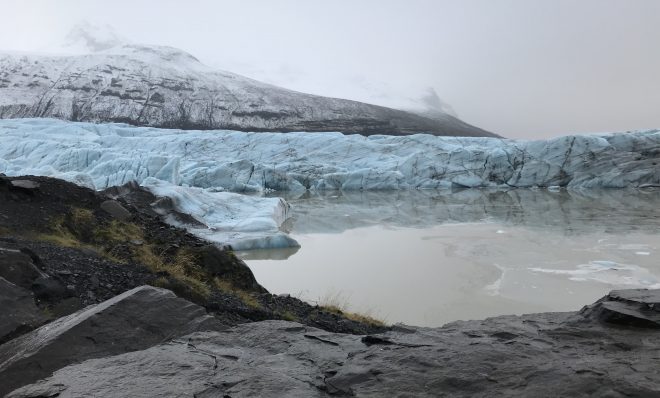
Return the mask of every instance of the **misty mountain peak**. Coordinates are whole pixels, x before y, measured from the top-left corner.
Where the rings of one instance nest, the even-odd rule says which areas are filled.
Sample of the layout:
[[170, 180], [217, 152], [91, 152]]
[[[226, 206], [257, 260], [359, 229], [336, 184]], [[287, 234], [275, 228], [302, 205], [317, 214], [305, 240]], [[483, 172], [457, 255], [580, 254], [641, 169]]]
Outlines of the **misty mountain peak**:
[[65, 47], [81, 50], [85, 50], [89, 52], [98, 52], [126, 44], [130, 42], [117, 34], [113, 27], [109, 25], [95, 25], [87, 21], [82, 21], [74, 26], [66, 36], [64, 43]]

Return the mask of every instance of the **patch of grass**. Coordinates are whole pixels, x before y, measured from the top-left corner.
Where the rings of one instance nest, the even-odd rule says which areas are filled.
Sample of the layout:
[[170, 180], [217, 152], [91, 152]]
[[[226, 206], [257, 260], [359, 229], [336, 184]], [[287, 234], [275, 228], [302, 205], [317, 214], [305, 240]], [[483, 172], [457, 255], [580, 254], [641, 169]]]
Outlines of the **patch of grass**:
[[60, 246], [78, 248], [82, 247], [82, 243], [65, 225], [65, 217], [61, 216], [54, 219], [50, 224], [48, 228], [48, 232], [37, 234], [36, 239], [54, 244]]
[[377, 318], [367, 314], [363, 314], [352, 312], [344, 312], [344, 316], [349, 319], [358, 322], [374, 326], [378, 326], [383, 327], [387, 326], [384, 320]]
[[219, 289], [225, 292], [233, 295], [240, 299], [243, 303], [249, 307], [254, 308], [260, 308], [261, 306], [258, 300], [251, 294], [243, 289], [237, 288], [229, 281], [215, 277], [214, 280], [214, 285]]
[[210, 288], [207, 282], [208, 278], [202, 268], [197, 264], [196, 257], [185, 248], [178, 250], [172, 262], [164, 265], [166, 271], [175, 278], [185, 283], [193, 289], [197, 293], [205, 297], [209, 296], [211, 292]]
[[77, 207], [72, 207], [68, 214], [54, 218], [49, 224], [47, 228], [47, 232], [37, 234], [36, 239], [52, 243], [56, 245], [67, 247], [79, 248], [88, 246], [82, 241], [89, 241], [91, 237], [91, 232], [96, 224], [96, 220], [91, 210]]
[[299, 320], [298, 316], [291, 312], [287, 310], [288, 311], [279, 312], [277, 312], [275, 313], [281, 317], [281, 319], [288, 321], [295, 322], [299, 321]]
[[349, 302], [348, 298], [340, 292], [336, 292], [328, 295], [318, 301], [318, 305], [321, 309], [344, 317], [351, 320], [362, 323], [374, 326], [386, 326], [386, 322], [382, 319], [376, 317], [369, 313], [363, 313], [352, 312], [348, 310], [349, 306], [348, 302]]
[[73, 207], [70, 212], [69, 217], [73, 225], [78, 226], [88, 226], [93, 224], [97, 221], [92, 211], [88, 209]]
[[334, 306], [318, 305], [323, 310], [340, 315], [348, 319], [358, 322], [374, 326], [386, 326], [385, 321], [372, 316], [368, 314], [364, 314], [353, 312], [348, 311], [344, 309]]
[[169, 286], [169, 282], [168, 279], [162, 276], [150, 282], [151, 285], [157, 287], [166, 288]]
[[144, 234], [141, 228], [137, 225], [132, 223], [114, 220], [106, 225], [97, 227], [94, 232], [95, 238], [98, 241], [104, 242], [119, 243], [128, 242], [134, 240], [144, 240]]
[[[86, 247], [94, 250], [114, 262], [123, 263], [134, 261], [145, 266], [154, 272], [165, 272], [173, 278], [190, 288], [194, 294], [207, 298], [210, 294], [210, 288], [207, 282], [209, 278], [197, 263], [195, 256], [186, 249], [181, 249], [173, 256], [166, 256], [157, 245], [145, 242], [145, 233], [139, 225], [129, 222], [114, 220], [104, 223], [99, 223], [91, 210], [79, 208], [72, 208], [68, 214], [53, 220], [48, 228], [48, 232], [38, 234], [37, 239], [65, 247], [80, 248]], [[163, 288], [168, 285], [166, 278], [159, 278], [159, 282]], [[132, 244], [138, 240], [143, 244]]]
[[[162, 255], [156, 254], [154, 245], [140, 245], [133, 249], [137, 261], [146, 266], [154, 272], [164, 272], [191, 288], [193, 292], [203, 297], [208, 298], [211, 292], [210, 288], [207, 282], [207, 278], [204, 272], [196, 262], [196, 258], [186, 249], [180, 249], [170, 262]], [[167, 281], [161, 281], [162, 285]]]

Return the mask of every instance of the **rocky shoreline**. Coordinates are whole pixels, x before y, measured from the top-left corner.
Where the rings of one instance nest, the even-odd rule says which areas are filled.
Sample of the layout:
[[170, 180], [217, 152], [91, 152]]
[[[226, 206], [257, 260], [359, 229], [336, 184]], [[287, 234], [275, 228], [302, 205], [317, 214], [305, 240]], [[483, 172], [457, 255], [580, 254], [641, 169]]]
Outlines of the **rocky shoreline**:
[[660, 378], [653, 364], [660, 358], [660, 295], [658, 291], [636, 290], [616, 291], [578, 312], [496, 317], [480, 321], [453, 322], [437, 329], [397, 325], [390, 327], [310, 304], [285, 295], [271, 295], [257, 282], [248, 267], [227, 248], [221, 249], [162, 221], [153, 195], [138, 188], [98, 192], [56, 179], [31, 177], [0, 177], [0, 329], [0, 396], [19, 397], [154, 396], [234, 397], [251, 396], [568, 396], [641, 397], [660, 396]]

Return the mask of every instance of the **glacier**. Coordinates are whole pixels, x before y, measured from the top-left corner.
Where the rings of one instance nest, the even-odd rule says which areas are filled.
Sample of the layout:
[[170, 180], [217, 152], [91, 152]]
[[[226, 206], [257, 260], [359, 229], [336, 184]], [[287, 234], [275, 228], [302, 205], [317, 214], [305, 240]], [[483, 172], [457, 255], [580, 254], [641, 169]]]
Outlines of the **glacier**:
[[538, 141], [528, 141], [481, 137], [440, 137], [422, 134], [406, 136], [362, 136], [328, 132], [257, 133], [223, 130], [202, 131], [135, 127], [124, 124], [98, 124], [47, 119], [0, 119], [0, 172], [9, 175], [42, 175], [60, 178], [97, 190], [136, 181], [157, 195], [173, 197], [178, 211], [189, 213], [209, 228], [192, 231], [217, 242], [235, 244], [237, 249], [295, 246], [295, 242], [279, 230], [291, 213], [288, 204], [283, 199], [234, 194], [251, 193], [260, 194], [275, 191], [301, 192], [477, 188], [502, 189], [546, 187], [552, 189], [640, 188], [660, 186], [660, 130], [568, 136]]

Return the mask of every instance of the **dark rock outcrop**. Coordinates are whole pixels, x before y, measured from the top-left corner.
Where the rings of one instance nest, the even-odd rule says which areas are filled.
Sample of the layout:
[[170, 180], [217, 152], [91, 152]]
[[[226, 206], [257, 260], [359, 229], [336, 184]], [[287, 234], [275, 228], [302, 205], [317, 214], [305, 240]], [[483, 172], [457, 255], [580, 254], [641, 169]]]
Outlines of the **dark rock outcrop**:
[[92, 358], [99, 358], [144, 349], [159, 343], [193, 332], [203, 330], [220, 330], [225, 327], [213, 317], [206, 315], [204, 308], [177, 297], [170, 291], [148, 286], [144, 286], [129, 291], [103, 303], [78, 311], [4, 344], [0, 348], [0, 397], [17, 387], [34, 382], [51, 374], [54, 370]]
[[[10, 398], [51, 396], [84, 397], [93, 394], [110, 397], [188, 396], [205, 397], [281, 396], [292, 397], [328, 396], [457, 397], [660, 397], [660, 378], [655, 365], [660, 357], [660, 331], [653, 327], [638, 327], [629, 322], [624, 326], [602, 318], [598, 312], [584, 310], [578, 313], [552, 313], [498, 317], [480, 321], [454, 322], [439, 328], [420, 328], [400, 325], [385, 333], [363, 336], [331, 333], [292, 322], [269, 321], [244, 324], [222, 332], [202, 332], [171, 340], [144, 350], [85, 362], [63, 368], [48, 379], [12, 392]], [[624, 315], [656, 304], [657, 292], [636, 290], [614, 292], [590, 308], [600, 308], [602, 303], [619, 302], [619, 308], [607, 310]]]
[[660, 290], [641, 290], [616, 290], [611, 292], [605, 297], [593, 304], [584, 308], [580, 313], [584, 316], [597, 319], [606, 322], [623, 326], [627, 326], [660, 329]]
[[100, 208], [109, 214], [114, 218], [122, 221], [127, 220], [131, 217], [131, 213], [118, 202], [115, 200], [107, 200], [100, 203]]
[[0, 276], [0, 344], [31, 330], [39, 326], [47, 321], [48, 317], [42, 313], [35, 303], [33, 294], [28, 290], [11, 283]]
[[0, 276], [10, 282], [23, 288], [30, 289], [34, 283], [39, 278], [47, 278], [48, 276], [35, 265], [31, 256], [19, 250], [9, 248], [0, 246]]
[[246, 266], [243, 262], [235, 261], [235, 256], [230, 252], [220, 249], [216, 246], [212, 244], [192, 249], [192, 253], [198, 257], [201, 265], [208, 273], [214, 277], [218, 277], [229, 282], [235, 287], [246, 290], [263, 293], [267, 293], [267, 290], [258, 284], [250, 268]]

